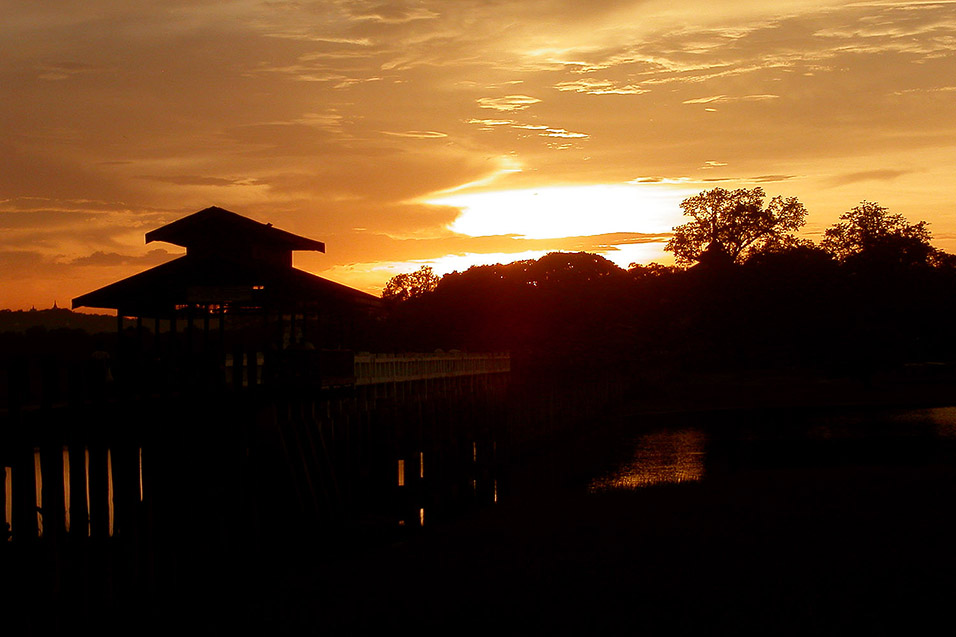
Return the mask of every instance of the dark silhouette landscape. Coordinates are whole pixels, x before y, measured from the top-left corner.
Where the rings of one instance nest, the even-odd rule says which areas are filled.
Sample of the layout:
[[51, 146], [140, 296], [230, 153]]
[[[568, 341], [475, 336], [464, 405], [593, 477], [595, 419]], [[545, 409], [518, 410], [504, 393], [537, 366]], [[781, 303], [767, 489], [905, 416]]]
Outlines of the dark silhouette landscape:
[[[188, 236], [184, 266], [163, 266], [80, 299], [137, 299], [143, 308], [137, 317], [95, 317], [59, 310], [0, 314], [4, 381], [2, 461], [5, 481], [4, 599], [16, 601], [12, 625], [26, 630], [59, 630], [76, 622], [302, 630], [348, 633], [410, 625], [432, 632], [462, 625], [503, 632], [644, 630], [682, 634], [704, 630], [776, 633], [918, 630], [944, 615], [956, 560], [949, 539], [956, 529], [947, 504], [956, 493], [954, 303], [956, 261], [933, 247], [925, 223], [912, 224], [867, 201], [850, 211], [816, 244], [796, 237], [803, 210], [795, 199], [764, 202], [763, 192], [714, 189], [684, 202], [690, 223], [676, 228], [671, 245], [680, 266], [634, 265], [625, 271], [596, 253], [562, 253], [436, 277], [428, 268], [391, 280], [378, 307], [355, 295], [362, 311], [298, 304], [311, 296], [246, 297], [236, 278], [257, 272], [254, 257], [241, 268], [212, 267]], [[248, 226], [252, 244], [275, 231], [210, 208], [193, 217]], [[243, 282], [261, 296], [295, 275], [289, 264], [267, 270], [270, 283]], [[169, 307], [134, 286], [162, 280]], [[220, 301], [198, 301], [190, 276], [217, 279], [201, 289]], [[180, 293], [161, 273], [173, 272], [193, 286]], [[322, 280], [303, 279], [317, 295]]]

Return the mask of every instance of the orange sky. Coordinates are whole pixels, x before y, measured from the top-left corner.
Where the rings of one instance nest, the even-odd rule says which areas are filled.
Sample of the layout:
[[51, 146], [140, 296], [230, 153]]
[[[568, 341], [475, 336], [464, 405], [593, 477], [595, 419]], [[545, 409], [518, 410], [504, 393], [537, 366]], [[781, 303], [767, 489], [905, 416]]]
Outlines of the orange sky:
[[708, 187], [763, 187], [769, 195], [797, 196], [809, 209], [807, 236], [814, 237], [862, 199], [876, 201], [913, 221], [928, 220], [937, 246], [956, 253], [956, 215], [952, 188], [956, 148], [956, 2], [669, 1], [615, 0], [593, 3], [552, 0], [360, 1], [144, 1], [94, 0], [33, 3], [0, 0], [0, 119], [0, 268], [0, 308], [49, 307], [168, 259], [178, 247], [143, 243], [144, 232], [213, 204], [328, 243], [327, 254], [299, 254], [295, 265], [377, 294], [390, 276], [431, 263], [439, 273], [474, 263], [512, 261], [558, 249], [598, 251], [620, 264], [667, 259], [660, 250], [671, 227], [682, 222], [678, 202]]

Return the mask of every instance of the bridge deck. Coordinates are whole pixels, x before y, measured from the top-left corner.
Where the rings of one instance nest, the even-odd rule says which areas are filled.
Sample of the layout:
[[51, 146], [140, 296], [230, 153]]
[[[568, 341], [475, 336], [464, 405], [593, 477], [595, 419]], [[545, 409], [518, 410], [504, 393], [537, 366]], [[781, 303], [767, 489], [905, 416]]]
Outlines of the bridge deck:
[[99, 358], [86, 361], [60, 361], [49, 358], [33, 360], [24, 358], [0, 367], [0, 411], [40, 408], [158, 394], [173, 394], [187, 390], [238, 390], [258, 386], [316, 388], [363, 386], [511, 372], [510, 355], [506, 353], [475, 353], [453, 352], [419, 353], [356, 353], [346, 350], [286, 350], [267, 352], [237, 349], [233, 352], [164, 358]]

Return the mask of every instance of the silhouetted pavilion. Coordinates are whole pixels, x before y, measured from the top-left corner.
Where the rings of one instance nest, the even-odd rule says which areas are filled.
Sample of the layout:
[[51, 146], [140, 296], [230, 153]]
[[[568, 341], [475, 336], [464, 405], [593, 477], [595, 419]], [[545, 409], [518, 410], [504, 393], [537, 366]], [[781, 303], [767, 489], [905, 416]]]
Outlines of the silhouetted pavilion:
[[[299, 319], [299, 331], [309, 320], [313, 326], [337, 326], [336, 332], [347, 331], [351, 323], [378, 307], [380, 300], [373, 296], [292, 267], [292, 252], [296, 250], [326, 251], [324, 243], [287, 232], [217, 207], [210, 207], [147, 233], [145, 242], [162, 241], [185, 247], [185, 255], [143, 272], [73, 299], [72, 307], [115, 308], [121, 324], [124, 317], [155, 319], [158, 333], [160, 320], [168, 320], [174, 332], [177, 319], [185, 319], [191, 327], [194, 320], [203, 320], [208, 334], [210, 318], [221, 328], [235, 316], [232, 325], [249, 325], [251, 317], [263, 317], [266, 324], [286, 325], [284, 332], [287, 340]], [[262, 326], [264, 320], [256, 318], [255, 322]]]

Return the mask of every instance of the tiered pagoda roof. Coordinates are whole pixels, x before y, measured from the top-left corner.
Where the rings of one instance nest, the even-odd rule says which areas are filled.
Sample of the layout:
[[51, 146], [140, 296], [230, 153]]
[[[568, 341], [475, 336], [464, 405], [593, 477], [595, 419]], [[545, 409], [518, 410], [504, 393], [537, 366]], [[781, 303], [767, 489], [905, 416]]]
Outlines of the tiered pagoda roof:
[[316, 311], [327, 308], [374, 307], [380, 302], [376, 297], [292, 267], [292, 252], [296, 250], [326, 251], [324, 243], [287, 232], [217, 207], [210, 207], [147, 233], [145, 242], [162, 241], [186, 247], [186, 255], [76, 298], [71, 302], [74, 308], [81, 306], [116, 309], [121, 315], [158, 317], [167, 316], [187, 306], [225, 307], [232, 311], [266, 310], [271, 311]]

